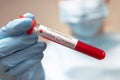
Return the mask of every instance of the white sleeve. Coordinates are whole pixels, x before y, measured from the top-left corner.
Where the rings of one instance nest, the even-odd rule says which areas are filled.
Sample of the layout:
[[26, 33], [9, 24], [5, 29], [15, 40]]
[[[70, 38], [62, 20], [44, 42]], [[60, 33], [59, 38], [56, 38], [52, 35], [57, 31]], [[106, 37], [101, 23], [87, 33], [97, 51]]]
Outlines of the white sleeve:
[[60, 62], [61, 62], [59, 54], [63, 52], [62, 50], [61, 52], [62, 48], [61, 50], [60, 45], [52, 42], [48, 44], [47, 48], [44, 53], [44, 57], [42, 61], [43, 67], [45, 71], [45, 77], [46, 79], [44, 80], [69, 80], [65, 78], [63, 73], [62, 73], [60, 68], [61, 66]]

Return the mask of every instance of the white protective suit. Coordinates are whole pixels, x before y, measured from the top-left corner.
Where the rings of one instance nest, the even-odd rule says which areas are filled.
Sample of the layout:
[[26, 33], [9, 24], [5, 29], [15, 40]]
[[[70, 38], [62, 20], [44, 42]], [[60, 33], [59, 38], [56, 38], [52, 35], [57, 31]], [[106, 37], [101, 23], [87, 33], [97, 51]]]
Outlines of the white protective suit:
[[[89, 0], [87, 4], [89, 5], [85, 5], [88, 7], [83, 6], [83, 14], [82, 11], [76, 6], [79, 6], [81, 4], [77, 5], [71, 2], [69, 3], [73, 5], [71, 9], [68, 7], [71, 7], [71, 5], [67, 5], [61, 6], [60, 4], [60, 12], [61, 20], [69, 25], [72, 30], [75, 34], [74, 37], [75, 37], [82, 41], [87, 43], [104, 50], [106, 53], [106, 58], [102, 60], [97, 60], [88, 56], [60, 45], [52, 42], [49, 43], [46, 50], [45, 51], [45, 55], [42, 63], [45, 70], [46, 78], [46, 80], [120, 80], [120, 62], [119, 64], [120, 58], [120, 36], [116, 34], [108, 33], [102, 33], [96, 36], [92, 37], [89, 36], [95, 34], [95, 31], [100, 30], [100, 28], [103, 24], [102, 23], [105, 17], [108, 15], [107, 10], [104, 3], [103, 3], [101, 7], [96, 5], [92, 5], [89, 4], [91, 2], [92, 4], [95, 2], [96, 4], [96, 1], [103, 1], [105, 0]], [[90, 26], [94, 26], [97, 27], [96, 29], [92, 27], [90, 28], [86, 25], [87, 24]], [[79, 29], [79, 26], [81, 26], [82, 20], [83, 22], [87, 23], [85, 24], [82, 24], [82, 29], [81, 27]], [[88, 0], [75, 0], [78, 1], [82, 1], [84, 2]], [[82, 37], [78, 37], [78, 35], [83, 35]], [[97, 24], [89, 24], [90, 23], [91, 23], [92, 22]], [[75, 24], [76, 25], [71, 25], [71, 23]], [[73, 0], [69, 0], [67, 1], [71, 1]], [[92, 7], [90, 8], [89, 6], [90, 6]], [[77, 24], [79, 23], [80, 25]], [[78, 32], [77, 30], [78, 27]], [[85, 36], [84, 34], [85, 32]]]
[[49, 43], [47, 48], [45, 52], [46, 53], [43, 60], [43, 66], [44, 66], [47, 79], [45, 80], [120, 80], [120, 62], [119, 64], [120, 58], [120, 37], [119, 35], [115, 35], [106, 33], [107, 34], [102, 34], [96, 37], [89, 39], [80, 39], [83, 41], [90, 44], [102, 49], [106, 52], [106, 58], [102, 60], [97, 60], [83, 54], [72, 50], [70, 49], [55, 43]]

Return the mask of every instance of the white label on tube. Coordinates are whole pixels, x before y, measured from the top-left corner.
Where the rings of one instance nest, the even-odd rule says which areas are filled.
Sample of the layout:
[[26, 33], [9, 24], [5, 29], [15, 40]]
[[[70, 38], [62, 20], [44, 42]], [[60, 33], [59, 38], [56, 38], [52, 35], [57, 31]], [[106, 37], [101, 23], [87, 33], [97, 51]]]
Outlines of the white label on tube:
[[78, 40], [69, 36], [55, 30], [44, 26], [42, 25], [38, 25], [40, 26], [36, 26], [34, 29], [34, 32], [43, 37], [52, 41], [60, 44], [68, 47], [72, 49], [74, 49], [78, 41]]

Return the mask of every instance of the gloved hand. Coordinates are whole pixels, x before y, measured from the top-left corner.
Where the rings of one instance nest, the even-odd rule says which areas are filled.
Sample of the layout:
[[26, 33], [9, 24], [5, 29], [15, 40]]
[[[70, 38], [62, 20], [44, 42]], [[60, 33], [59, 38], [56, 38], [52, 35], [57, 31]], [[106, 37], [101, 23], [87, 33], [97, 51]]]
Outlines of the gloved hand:
[[32, 20], [34, 19], [34, 15], [33, 15], [29, 13], [23, 15], [27, 17], [28, 18], [16, 19], [8, 23], [7, 25], [0, 29], [0, 80], [44, 80], [44, 72], [42, 67], [41, 62], [40, 62], [43, 56], [43, 51], [45, 50], [46, 46], [47, 45], [43, 42], [37, 42], [38, 38], [37, 35], [32, 34], [30, 35], [29, 35], [26, 33], [30, 28], [32, 24]]

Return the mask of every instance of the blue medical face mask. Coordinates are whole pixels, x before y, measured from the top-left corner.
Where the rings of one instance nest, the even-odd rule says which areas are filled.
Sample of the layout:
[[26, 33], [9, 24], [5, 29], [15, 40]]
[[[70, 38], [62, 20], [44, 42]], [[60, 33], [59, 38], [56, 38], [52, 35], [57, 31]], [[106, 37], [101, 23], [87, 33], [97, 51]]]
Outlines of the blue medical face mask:
[[74, 36], [79, 37], [92, 37], [96, 35], [94, 34], [96, 34], [100, 31], [103, 26], [104, 20], [102, 19], [96, 19], [94, 20], [87, 21], [83, 21], [76, 23], [67, 23], [70, 27], [72, 31]]
[[[60, 17], [62, 22], [67, 23], [70, 27], [72, 31], [75, 35], [87, 37], [90, 37], [94, 35], [101, 30], [101, 28], [103, 25], [104, 19], [108, 14], [107, 9], [104, 3], [102, 2], [100, 2], [100, 4], [90, 7], [86, 5], [82, 4], [82, 1], [83, 0], [79, 0], [81, 1], [80, 3], [76, 1], [78, 0], [72, 1], [74, 0], [72, 0], [68, 1], [63, 1], [62, 3], [62, 0], [59, 4], [60, 12]], [[102, 0], [97, 0], [98, 2]], [[95, 0], [90, 0], [93, 1], [97, 1]], [[83, 1], [84, 3], [84, 0]]]

